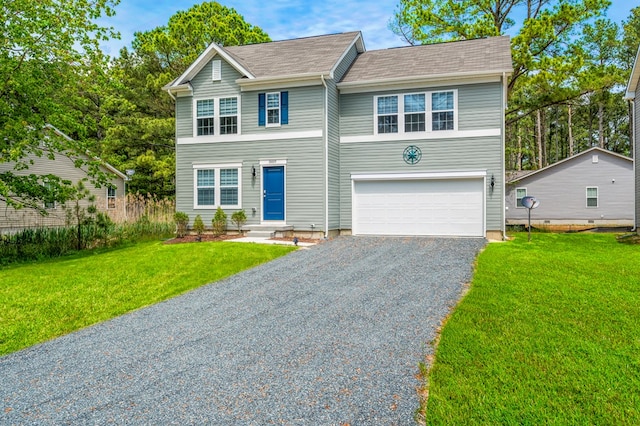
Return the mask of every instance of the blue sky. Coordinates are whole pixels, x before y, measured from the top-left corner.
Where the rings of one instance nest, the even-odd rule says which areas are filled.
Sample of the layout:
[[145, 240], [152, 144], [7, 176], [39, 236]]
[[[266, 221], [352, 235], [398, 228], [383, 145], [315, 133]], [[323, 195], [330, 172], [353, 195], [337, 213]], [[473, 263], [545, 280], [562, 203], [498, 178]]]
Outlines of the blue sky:
[[[308, 36], [362, 30], [367, 50], [401, 46], [406, 44], [387, 27], [397, 7], [398, 0], [322, 0], [316, 1], [298, 0], [218, 0], [221, 4], [233, 8], [244, 17], [248, 23], [261, 27], [274, 41]], [[116, 17], [102, 20], [102, 24], [113, 26], [121, 35], [121, 40], [115, 40], [103, 45], [104, 52], [115, 57], [122, 46], [130, 46], [135, 31], [147, 31], [166, 24], [171, 16], [180, 10], [185, 10], [202, 1], [183, 0], [122, 0], [116, 8]], [[631, 9], [640, 5], [640, 0], [612, 0], [613, 5], [609, 8], [608, 17], [618, 23], [628, 18]]]

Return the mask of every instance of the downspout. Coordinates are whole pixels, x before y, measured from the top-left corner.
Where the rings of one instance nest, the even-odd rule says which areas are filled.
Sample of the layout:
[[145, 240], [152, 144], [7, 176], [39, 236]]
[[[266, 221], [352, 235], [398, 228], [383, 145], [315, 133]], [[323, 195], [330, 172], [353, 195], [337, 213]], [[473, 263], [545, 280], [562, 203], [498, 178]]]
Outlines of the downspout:
[[[636, 133], [637, 135], [636, 127], [638, 124], [636, 121], [636, 115], [635, 96], [634, 99], [629, 100], [631, 103], [631, 112], [632, 140], [631, 140], [633, 152], [633, 168], [634, 174], [633, 172], [634, 180], [633, 178], [634, 185], [634, 194], [638, 194], [638, 188], [635, 188], [637, 184], [637, 167], [636, 162], [638, 158], [638, 147], [636, 143]], [[636, 199], [634, 209], [634, 222], [633, 227], [631, 231], [637, 231], [637, 227], [638, 219], [637, 214], [638, 208], [638, 204], [640, 201]]]
[[507, 108], [507, 92], [508, 88], [507, 83], [506, 72], [503, 71], [502, 80], [503, 78], [503, 105], [502, 136], [501, 163], [501, 167], [503, 171], [502, 176], [502, 196], [501, 200], [502, 212], [502, 235], [503, 241], [507, 241], [506, 228], [506, 180], [505, 165], [506, 133], [506, 120], [505, 112]]
[[325, 156], [325, 215], [324, 234], [324, 238], [328, 239], [329, 215], [329, 193], [328, 195], [329, 187], [329, 157], [328, 159], [329, 152], [328, 143], [329, 145], [328, 132], [328, 88], [323, 74], [321, 74], [321, 81], [324, 88], [325, 93], [324, 100], [324, 122]]

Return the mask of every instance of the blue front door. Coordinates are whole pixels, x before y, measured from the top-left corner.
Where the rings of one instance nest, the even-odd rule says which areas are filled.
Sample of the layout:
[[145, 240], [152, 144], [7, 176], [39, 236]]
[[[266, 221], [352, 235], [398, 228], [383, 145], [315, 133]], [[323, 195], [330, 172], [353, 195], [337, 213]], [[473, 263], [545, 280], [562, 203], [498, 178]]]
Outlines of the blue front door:
[[285, 203], [284, 178], [284, 166], [279, 166], [275, 167], [263, 167], [263, 220], [284, 221], [285, 217], [284, 210]]

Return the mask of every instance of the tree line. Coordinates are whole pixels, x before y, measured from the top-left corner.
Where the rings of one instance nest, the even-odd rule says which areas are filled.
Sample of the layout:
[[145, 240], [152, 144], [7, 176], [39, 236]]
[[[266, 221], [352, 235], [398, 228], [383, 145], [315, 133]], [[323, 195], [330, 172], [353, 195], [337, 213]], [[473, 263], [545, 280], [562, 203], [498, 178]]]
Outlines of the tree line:
[[[62, 4], [55, 0], [11, 0], [0, 5], [0, 137], [0, 163], [15, 163], [14, 170], [0, 173], [0, 199], [16, 206], [44, 198], [59, 200], [67, 195], [70, 183], [49, 175], [46, 188], [39, 184], [43, 177], [18, 175], [17, 169], [28, 169], [30, 155], [54, 155], [41, 149], [44, 127], [49, 122], [77, 141], [70, 147], [69, 141], [52, 138], [49, 144], [61, 151], [88, 152], [122, 170], [135, 169], [135, 174], [127, 185], [131, 192], [171, 198], [175, 195], [174, 102], [161, 88], [181, 74], [212, 41], [225, 46], [271, 41], [265, 30], [246, 22], [237, 11], [215, 2], [204, 2], [172, 16], [166, 25], [135, 34], [132, 44], [112, 58], [101, 52], [100, 43], [119, 36], [114, 29], [96, 24], [114, 15], [119, 0], [67, 0]], [[538, 169], [596, 145], [626, 155], [632, 155], [629, 107], [622, 97], [640, 42], [640, 6], [630, 10], [629, 16], [620, 26], [606, 17], [609, 0], [400, 0], [390, 27], [410, 45], [511, 34], [514, 71], [508, 82], [508, 105], [506, 113], [506, 170]], [[97, 165], [90, 158], [78, 165], [96, 173]]]

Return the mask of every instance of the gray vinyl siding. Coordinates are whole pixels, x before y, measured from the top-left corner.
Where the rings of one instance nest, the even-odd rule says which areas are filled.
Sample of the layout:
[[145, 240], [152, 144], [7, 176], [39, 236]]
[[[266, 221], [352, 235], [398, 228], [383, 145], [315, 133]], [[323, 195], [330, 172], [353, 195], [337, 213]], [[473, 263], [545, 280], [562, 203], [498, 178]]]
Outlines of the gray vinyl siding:
[[[569, 221], [573, 220], [580, 221], [621, 220], [631, 223], [633, 219], [634, 201], [633, 165], [631, 161], [600, 151], [592, 151], [574, 158], [508, 185], [506, 197], [507, 222], [521, 223], [528, 218], [528, 209], [516, 207], [516, 188], [526, 188], [528, 195], [535, 196], [541, 204], [531, 214], [532, 221], [552, 221], [556, 220]], [[586, 207], [586, 187], [598, 187], [598, 208]], [[592, 155], [598, 155], [598, 163], [592, 163]]]
[[[181, 160], [177, 162], [176, 179], [176, 196], [177, 210], [187, 213], [192, 221], [197, 214], [201, 215], [206, 225], [210, 228], [215, 209], [194, 209], [194, 189], [193, 164], [209, 164], [242, 163], [242, 184], [241, 207], [247, 213], [248, 225], [260, 223], [262, 212], [262, 197], [260, 160], [275, 159], [286, 159], [285, 171], [286, 187], [286, 222], [297, 230], [310, 230], [313, 223], [317, 231], [324, 227], [324, 147], [321, 138], [270, 141], [227, 142], [204, 144], [177, 145], [176, 156]], [[252, 164], [259, 172], [254, 182], [251, 177]], [[231, 227], [230, 217], [234, 210], [226, 210]], [[256, 208], [256, 213], [252, 214], [252, 208]]]
[[[636, 92], [634, 101], [635, 105], [634, 111], [635, 115], [633, 122], [633, 128], [635, 143], [633, 152], [635, 161], [640, 158], [640, 85]], [[635, 226], [640, 228], [640, 170], [636, 162], [635, 167]]]
[[[324, 88], [322, 85], [277, 90], [242, 92], [242, 134], [264, 134], [282, 132], [295, 132], [315, 130], [321, 130], [323, 125]], [[269, 92], [281, 92], [282, 91], [288, 91], [288, 124], [277, 127], [258, 126], [258, 94]]]
[[212, 60], [221, 60], [221, 69], [222, 81], [212, 81], [212, 67], [211, 62], [207, 63], [197, 75], [190, 82], [193, 88], [194, 96], [182, 96], [176, 98], [176, 136], [179, 138], [193, 136], [193, 98], [200, 99], [219, 97], [225, 97], [238, 96], [240, 93], [240, 88], [234, 81], [243, 76], [226, 62], [216, 55]]
[[354, 61], [358, 54], [356, 46], [355, 47], [355, 43], [348, 51], [340, 64], [339, 63], [334, 72], [334, 81], [339, 82], [348, 70], [352, 63]]
[[[39, 157], [33, 155], [29, 157], [33, 161], [28, 170], [14, 171], [12, 163], [0, 163], [0, 172], [8, 171], [21, 176], [32, 174], [41, 175], [54, 174], [63, 179], [76, 183], [87, 178], [83, 185], [96, 197], [95, 204], [100, 211], [104, 211], [118, 215], [113, 219], [121, 219], [124, 215], [124, 204], [125, 184], [122, 178], [114, 175], [110, 182], [116, 186], [117, 209], [107, 209], [107, 187], [102, 185], [99, 189], [91, 182], [91, 178], [80, 168], [76, 168], [72, 160], [61, 154], [56, 154], [55, 159], [51, 160], [45, 156]], [[46, 210], [50, 213], [46, 216], [41, 215], [36, 211], [28, 208], [15, 210], [0, 201], [0, 209], [4, 212], [0, 216], [0, 229], [5, 228], [17, 229], [25, 227], [46, 226], [65, 226], [66, 212], [61, 204], [56, 203], [55, 208]], [[87, 199], [79, 201], [81, 206], [87, 207], [90, 203]], [[105, 168], [101, 170], [111, 176], [110, 171]]]
[[[490, 137], [413, 141], [383, 141], [341, 144], [341, 229], [352, 229], [352, 189], [351, 173], [401, 173], [446, 171], [485, 170], [487, 174], [486, 203], [486, 230], [502, 230], [504, 221], [501, 198], [503, 181], [503, 167], [501, 161], [502, 140], [500, 136]], [[422, 152], [422, 160], [416, 165], [407, 165], [403, 159], [403, 151], [409, 145], [417, 145]], [[489, 190], [488, 186], [492, 174], [497, 178], [493, 192]]]
[[370, 93], [346, 94], [340, 96], [340, 123], [342, 136], [374, 135], [374, 96], [412, 93], [428, 91], [440, 91], [458, 89], [458, 130], [474, 130], [502, 128], [502, 83], [491, 83], [489, 84], [476, 84], [456, 86], [443, 86], [424, 89], [420, 88], [400, 91], [389, 91]]

